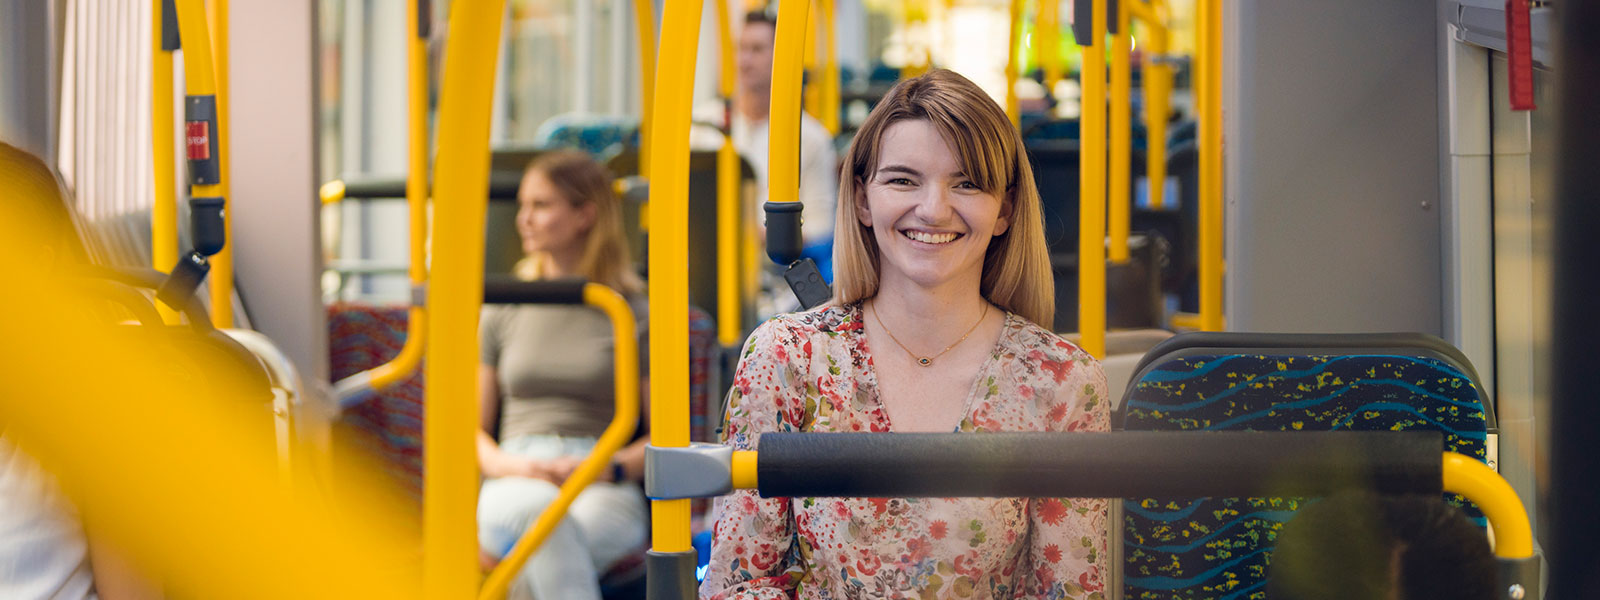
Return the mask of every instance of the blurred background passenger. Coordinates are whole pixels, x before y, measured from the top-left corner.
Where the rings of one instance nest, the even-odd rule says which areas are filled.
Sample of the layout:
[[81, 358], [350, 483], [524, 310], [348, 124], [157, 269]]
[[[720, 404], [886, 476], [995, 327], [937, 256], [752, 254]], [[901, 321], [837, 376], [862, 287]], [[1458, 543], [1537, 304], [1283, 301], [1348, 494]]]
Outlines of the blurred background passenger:
[[1369, 493], [1348, 493], [1329, 497], [1301, 508], [1279, 534], [1271, 560], [1271, 569], [1266, 589], [1268, 598], [1276, 600], [1339, 600], [1359, 598], [1397, 600], [1491, 600], [1497, 596], [1497, 565], [1489, 546], [1485, 530], [1471, 522], [1461, 510], [1443, 501], [1439, 496], [1386, 496]]
[[[607, 316], [584, 305], [510, 305], [484, 307], [480, 325], [481, 428], [478, 434], [478, 459], [485, 480], [479, 498], [478, 516], [480, 548], [495, 561], [503, 557], [558, 493], [559, 487], [592, 449], [614, 414], [613, 331]], [[633, 270], [622, 228], [620, 200], [613, 194], [610, 174], [587, 154], [568, 150], [542, 155], [527, 169], [518, 194], [517, 227], [526, 256], [517, 267], [517, 275], [529, 280], [579, 278], [606, 285], [624, 295], [642, 318], [646, 306], [643, 283]], [[599, 598], [598, 574], [643, 545], [646, 534], [646, 504], [636, 480], [642, 478], [645, 436], [619, 452], [616, 463], [574, 500], [565, 519], [519, 574], [511, 595], [545, 600]]]
[[[765, 224], [761, 205], [767, 200], [769, 127], [776, 19], [765, 12], [755, 11], [747, 14], [741, 27], [736, 31], [738, 79], [731, 112], [731, 134], [735, 148], [754, 171], [758, 190], [754, 204], [746, 207], [747, 214], [755, 215], [757, 223]], [[819, 121], [802, 111], [800, 130], [800, 161], [798, 197], [804, 206], [802, 232], [805, 257], [812, 258], [830, 281], [838, 177], [837, 156], [829, 133]], [[798, 309], [798, 303], [779, 277], [767, 281], [765, 302], [772, 305], [761, 310], [762, 315]], [[717, 102], [697, 107], [693, 114], [696, 122], [727, 128], [723, 103]], [[693, 146], [704, 149], [715, 149], [721, 145], [720, 135], [705, 126], [694, 129]]]

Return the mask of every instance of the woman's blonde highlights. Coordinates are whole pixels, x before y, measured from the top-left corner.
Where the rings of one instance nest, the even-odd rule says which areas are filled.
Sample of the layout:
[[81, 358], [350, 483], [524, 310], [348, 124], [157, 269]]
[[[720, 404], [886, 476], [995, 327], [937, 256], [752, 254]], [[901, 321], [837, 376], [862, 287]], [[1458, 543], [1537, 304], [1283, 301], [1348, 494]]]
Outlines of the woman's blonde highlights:
[[841, 169], [834, 252], [834, 304], [846, 305], [870, 298], [877, 294], [880, 254], [870, 228], [857, 219], [857, 206], [865, 199], [865, 185], [878, 163], [883, 135], [892, 124], [906, 120], [928, 120], [955, 151], [967, 176], [982, 190], [1009, 200], [1008, 231], [991, 241], [985, 256], [980, 292], [989, 302], [1049, 329], [1054, 324], [1054, 287], [1044, 235], [1041, 203], [1019, 135], [999, 106], [971, 81], [953, 72], [941, 69], [897, 84], [868, 116], [850, 146]]

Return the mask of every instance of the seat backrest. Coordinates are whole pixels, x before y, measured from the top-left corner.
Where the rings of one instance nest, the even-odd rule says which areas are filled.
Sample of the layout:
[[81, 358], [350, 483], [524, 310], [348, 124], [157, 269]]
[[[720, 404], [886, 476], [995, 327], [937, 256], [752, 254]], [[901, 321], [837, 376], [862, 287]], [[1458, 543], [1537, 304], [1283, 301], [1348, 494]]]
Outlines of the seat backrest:
[[[1194, 430], [1307, 431], [1346, 430], [1438, 430], [1445, 434], [1445, 449], [1485, 460], [1492, 406], [1469, 362], [1442, 340], [1420, 334], [1372, 334], [1360, 335], [1207, 333], [1178, 335], [1151, 350], [1135, 373], [1114, 419], [1124, 430]], [[1123, 500], [1123, 576], [1126, 598], [1248, 597], [1263, 588], [1277, 532], [1306, 498], [1144, 498]], [[1461, 497], [1446, 496], [1482, 523], [1481, 514]]]

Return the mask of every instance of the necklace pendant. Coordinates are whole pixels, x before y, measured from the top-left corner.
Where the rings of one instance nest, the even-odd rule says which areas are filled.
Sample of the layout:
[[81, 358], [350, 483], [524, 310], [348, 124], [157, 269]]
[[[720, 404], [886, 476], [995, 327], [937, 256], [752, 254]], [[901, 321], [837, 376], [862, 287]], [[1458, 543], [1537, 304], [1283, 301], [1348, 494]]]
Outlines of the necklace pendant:
[[925, 357], [921, 357], [917, 359], [917, 363], [921, 366], [926, 367], [931, 365], [932, 359]]

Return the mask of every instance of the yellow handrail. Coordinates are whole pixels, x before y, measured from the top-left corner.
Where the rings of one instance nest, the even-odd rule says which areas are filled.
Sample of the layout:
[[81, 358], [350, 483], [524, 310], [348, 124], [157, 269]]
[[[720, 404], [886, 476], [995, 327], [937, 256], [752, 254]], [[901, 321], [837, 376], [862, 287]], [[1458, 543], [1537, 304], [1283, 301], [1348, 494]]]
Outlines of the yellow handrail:
[[1080, 140], [1079, 316], [1078, 324], [1082, 349], [1099, 358], [1105, 358], [1106, 296], [1105, 267], [1106, 170], [1105, 75], [1105, 50], [1106, 12], [1103, 1], [1092, 1], [1090, 45], [1084, 46], [1084, 58], [1080, 78], [1083, 95]]
[[[408, 93], [409, 115], [408, 123], [409, 165], [406, 190], [409, 213], [410, 264], [407, 277], [414, 289], [425, 285], [427, 280], [427, 200], [428, 138], [427, 125], [428, 79], [426, 41], [421, 30], [419, 9], [408, 11]], [[414, 303], [409, 311], [406, 339], [396, 358], [370, 371], [372, 389], [382, 389], [397, 383], [415, 372], [421, 362], [426, 340], [427, 309], [424, 303]]]
[[1109, 244], [1108, 257], [1111, 263], [1118, 264], [1127, 262], [1129, 258], [1128, 238], [1130, 233], [1132, 195], [1131, 190], [1131, 21], [1126, 1], [1115, 2], [1116, 13], [1108, 16], [1115, 19], [1118, 32], [1111, 37], [1111, 75], [1109, 174], [1109, 215], [1108, 224]]
[[1147, 136], [1147, 156], [1146, 176], [1150, 208], [1163, 209], [1167, 167], [1167, 118], [1169, 111], [1172, 74], [1170, 65], [1163, 59], [1168, 47], [1169, 32], [1165, 24], [1166, 7], [1163, 0], [1153, 0], [1154, 4], [1150, 5], [1135, 1], [1126, 2], [1128, 9], [1146, 28], [1146, 50], [1142, 56], [1144, 103], [1144, 118]]
[[561, 522], [574, 499], [590, 485], [611, 462], [614, 454], [629, 442], [637, 427], [640, 411], [638, 354], [634, 315], [626, 300], [614, 290], [596, 283], [587, 283], [583, 289], [584, 302], [606, 313], [612, 323], [614, 341], [614, 380], [615, 394], [613, 418], [590, 453], [579, 466], [561, 485], [558, 495], [489, 575], [479, 595], [479, 600], [499, 600], [505, 597], [516, 574]]
[[[208, 96], [216, 98], [216, 111], [221, 112], [222, 106], [212, 59], [211, 46], [206, 41], [211, 39], [202, 0], [176, 0], [175, 6], [181, 39], [191, 41], [183, 46], [186, 103]], [[227, 189], [225, 185], [227, 172], [223, 167], [227, 149], [221, 126], [220, 114], [218, 114], [216, 131], [209, 131], [209, 150], [214, 148], [219, 167], [217, 183], [207, 184], [190, 183], [190, 197], [226, 197]], [[211, 316], [214, 324], [220, 327], [231, 327], [231, 294], [228, 302], [215, 303], [217, 291], [222, 284], [217, 281], [226, 274], [215, 259], [222, 255], [212, 256], [211, 285], [213, 303]], [[193, 142], [186, 139], [186, 145]]]
[[[651, 278], [648, 309], [653, 316], [650, 339], [651, 444], [660, 447], [683, 447], [689, 444], [688, 371], [681, 352], [688, 346], [688, 259], [687, 255], [689, 130], [695, 60], [703, 3], [689, 0], [666, 3], [663, 17], [660, 56], [655, 79], [660, 85], [651, 108], [656, 135], [651, 140], [654, 158], [649, 173], [654, 207], [650, 210], [649, 267]], [[652, 500], [652, 550], [659, 553], [679, 554], [692, 551], [690, 540], [690, 500]], [[800, 12], [788, 25], [803, 26], [805, 12]], [[774, 131], [783, 120], [774, 118]], [[798, 108], [798, 93], [792, 99]]]
[[817, 2], [812, 2], [808, 9], [803, 58], [803, 71], [810, 84], [802, 86], [803, 100], [803, 111], [816, 119], [820, 120], [820, 87], [818, 79], [818, 55], [817, 31], [819, 22]]
[[475, 532], [477, 479], [474, 438], [478, 423], [475, 395], [462, 392], [476, 389], [477, 327], [483, 284], [483, 226], [486, 215], [489, 162], [489, 128], [495, 72], [505, 5], [505, 0], [456, 0], [451, 5], [438, 116], [437, 157], [434, 172], [434, 193], [439, 209], [435, 215], [435, 240], [427, 347], [424, 436], [424, 470], [427, 475], [423, 501], [423, 593], [426, 598], [464, 598], [476, 592], [479, 581]]
[[822, 31], [824, 39], [823, 72], [820, 78], [822, 104], [819, 118], [831, 137], [840, 133], [840, 73], [837, 56], [837, 47], [835, 13], [835, 0], [819, 0], [819, 16], [822, 22]]
[[731, 136], [732, 120], [731, 102], [737, 77], [736, 48], [733, 39], [727, 0], [716, 0], [719, 53], [719, 93], [724, 100], [725, 118], [722, 143], [717, 152], [717, 201], [718, 339], [723, 348], [737, 345], [743, 332], [743, 303], [741, 295], [740, 242], [742, 203], [740, 196], [740, 161]]
[[1443, 491], [1460, 494], [1476, 504], [1488, 519], [1495, 538], [1494, 555], [1503, 558], [1517, 559], [1533, 557], [1532, 534], [1525, 507], [1513, 488], [1489, 467], [1473, 458], [1447, 451], [1443, 456]]
[[1021, 39], [1022, 8], [1025, 0], [1010, 0], [1009, 19], [1009, 40], [1007, 60], [1005, 71], [1006, 86], [1005, 91], [1005, 110], [1014, 127], [1020, 127], [1020, 112], [1019, 103], [1016, 93], [1016, 85], [1020, 72], [1018, 53], [1018, 49]]
[[640, 131], [639, 174], [646, 174], [650, 172], [650, 156], [652, 145], [652, 116], [657, 47], [653, 0], [634, 0], [633, 4], [640, 55], [641, 100], [642, 104]]
[[[154, 195], [152, 210], [152, 267], [159, 271], [165, 272], [173, 268], [178, 259], [178, 213], [176, 196], [174, 155], [176, 139], [174, 134], [173, 99], [174, 88], [173, 53], [163, 48], [164, 26], [164, 2], [156, 0], [151, 3], [152, 10], [152, 134]], [[179, 322], [178, 313], [163, 302], [156, 302], [157, 309], [165, 323], [172, 324]]]
[[1196, 99], [1202, 108], [1199, 121], [1200, 155], [1200, 174], [1198, 250], [1199, 258], [1199, 296], [1202, 331], [1219, 331], [1223, 329], [1223, 212], [1223, 155], [1221, 88], [1221, 55], [1222, 51], [1221, 0], [1199, 0], [1197, 18], [1200, 35], [1198, 80], [1202, 85]]
[[1039, 0], [1039, 11], [1035, 28], [1036, 48], [1036, 59], [1043, 74], [1045, 94], [1053, 96], [1057, 84], [1063, 77], [1060, 53], [1060, 0]]
[[[217, 185], [220, 195], [225, 201], [223, 216], [223, 230], [226, 242], [222, 249], [209, 259], [212, 267], [208, 280], [211, 316], [214, 326], [221, 328], [233, 327], [234, 321], [232, 296], [234, 266], [231, 210], [226, 209], [226, 203], [231, 197], [230, 152], [226, 151], [226, 144], [230, 142], [229, 130], [230, 62], [228, 0], [210, 0], [206, 4], [210, 26], [209, 30], [215, 80], [218, 162], [221, 176]], [[184, 37], [184, 39], [208, 39]]]

